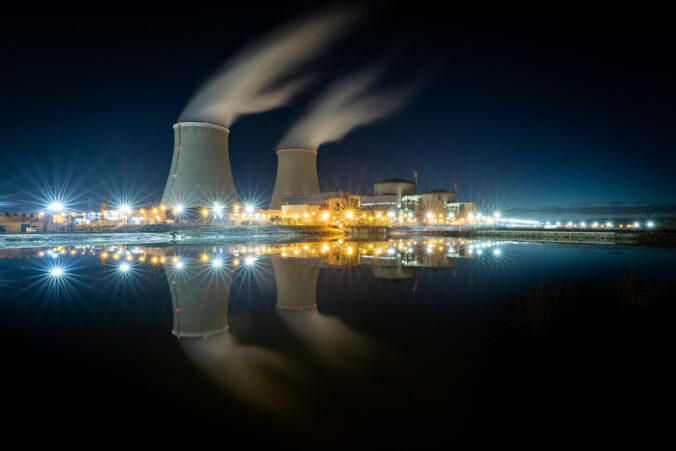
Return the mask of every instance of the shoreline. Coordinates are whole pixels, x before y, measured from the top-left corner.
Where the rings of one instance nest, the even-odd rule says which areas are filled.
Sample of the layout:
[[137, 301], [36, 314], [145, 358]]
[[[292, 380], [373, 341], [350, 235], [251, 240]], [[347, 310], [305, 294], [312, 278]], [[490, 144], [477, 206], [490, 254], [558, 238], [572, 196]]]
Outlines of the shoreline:
[[447, 227], [399, 227], [391, 230], [389, 235], [393, 237], [400, 236], [436, 236], [478, 239], [491, 239], [530, 242], [543, 242], [581, 244], [610, 244], [644, 246], [660, 245], [665, 246], [676, 246], [676, 232], [672, 231], [642, 230], [643, 231], [611, 230], [597, 231], [573, 229], [558, 230], [530, 229], [489, 229], [479, 228], [467, 230]]
[[423, 236], [434, 237], [451, 237], [475, 239], [580, 244], [611, 244], [641, 246], [676, 246], [676, 231], [649, 230], [633, 231], [625, 230], [593, 230], [493, 229], [485, 228], [463, 229], [455, 227], [423, 226], [413, 226], [389, 228], [382, 226], [354, 226], [343, 229], [327, 226], [186, 226], [180, 227], [154, 227], [123, 229], [112, 232], [80, 232], [36, 234], [0, 234], [0, 248], [26, 248], [48, 246], [58, 243], [60, 245], [129, 245], [230, 243], [245, 240], [259, 243], [272, 241], [281, 242], [303, 239], [336, 239], [342, 237], [358, 241], [367, 240], [383, 240], [391, 238]]

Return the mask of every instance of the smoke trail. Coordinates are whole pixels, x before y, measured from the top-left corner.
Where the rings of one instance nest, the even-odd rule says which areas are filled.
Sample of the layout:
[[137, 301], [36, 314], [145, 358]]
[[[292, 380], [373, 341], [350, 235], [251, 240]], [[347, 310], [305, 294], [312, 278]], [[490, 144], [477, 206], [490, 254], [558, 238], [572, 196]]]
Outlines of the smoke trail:
[[247, 48], [229, 62], [197, 92], [180, 115], [183, 120], [204, 120], [230, 126], [242, 115], [266, 111], [286, 104], [315, 78], [311, 75], [296, 76], [295, 71], [301, 66], [309, 61], [345, 33], [355, 18], [354, 11], [344, 9], [327, 11], [281, 27]]
[[423, 85], [420, 81], [397, 89], [382, 90], [372, 93], [368, 92], [383, 72], [382, 67], [371, 67], [333, 83], [311, 106], [304, 116], [294, 124], [280, 143], [279, 147], [303, 147], [318, 148], [321, 144], [340, 140], [355, 128], [366, 125], [384, 117], [395, 113], [404, 107], [413, 94]]

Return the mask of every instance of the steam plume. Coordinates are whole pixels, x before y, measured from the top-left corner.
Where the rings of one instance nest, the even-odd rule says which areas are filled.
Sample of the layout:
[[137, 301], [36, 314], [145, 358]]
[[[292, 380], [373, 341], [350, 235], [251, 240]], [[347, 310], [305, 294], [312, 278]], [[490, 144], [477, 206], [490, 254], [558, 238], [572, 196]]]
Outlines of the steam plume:
[[266, 111], [286, 104], [315, 78], [310, 75], [296, 76], [296, 70], [309, 61], [342, 35], [355, 18], [354, 11], [342, 10], [330, 10], [281, 27], [247, 48], [229, 62], [197, 92], [181, 114], [181, 119], [190, 120], [204, 120], [230, 126], [242, 115]]
[[396, 89], [383, 90], [376, 92], [368, 92], [380, 77], [383, 70], [379, 67], [372, 67], [335, 82], [312, 104], [304, 116], [294, 124], [280, 143], [280, 147], [308, 147], [316, 149], [322, 144], [340, 140], [355, 128], [366, 125], [384, 117], [395, 113], [404, 107], [408, 101], [421, 85], [419, 82]]

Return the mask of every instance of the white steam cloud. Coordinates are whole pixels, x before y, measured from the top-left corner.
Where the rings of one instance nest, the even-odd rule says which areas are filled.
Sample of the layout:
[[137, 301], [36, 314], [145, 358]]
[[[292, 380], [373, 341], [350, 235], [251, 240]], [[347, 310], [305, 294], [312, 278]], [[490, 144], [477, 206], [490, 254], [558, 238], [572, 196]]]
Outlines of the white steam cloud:
[[345, 33], [355, 18], [354, 11], [344, 10], [330, 10], [281, 27], [247, 48], [229, 62], [197, 92], [180, 115], [183, 120], [204, 120], [230, 126], [242, 115], [266, 111], [285, 105], [315, 78], [311, 75], [297, 76], [297, 70], [304, 64], [314, 58]]
[[303, 117], [294, 124], [280, 143], [279, 147], [308, 147], [316, 149], [322, 144], [340, 140], [355, 128], [369, 124], [401, 110], [422, 84], [418, 82], [404, 87], [373, 92], [369, 92], [381, 76], [382, 68], [378, 67], [372, 67], [335, 82], [313, 103]]

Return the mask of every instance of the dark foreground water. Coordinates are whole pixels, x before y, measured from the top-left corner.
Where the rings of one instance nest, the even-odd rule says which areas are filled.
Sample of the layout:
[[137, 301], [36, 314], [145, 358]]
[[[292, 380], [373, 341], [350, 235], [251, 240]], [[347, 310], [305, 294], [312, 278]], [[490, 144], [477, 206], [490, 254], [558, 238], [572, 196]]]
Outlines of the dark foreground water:
[[437, 442], [469, 448], [604, 446], [648, 449], [674, 446], [675, 376], [674, 364], [676, 251], [668, 249], [473, 241], [405, 239], [379, 242], [314, 242], [250, 246], [77, 247], [0, 250], [0, 331], [3, 347], [2, 372], [5, 431], [78, 431], [98, 432], [105, 438], [134, 432], [200, 445], [206, 434], [222, 437], [222, 444], [292, 441], [312, 445], [410, 442], [420, 445]]

